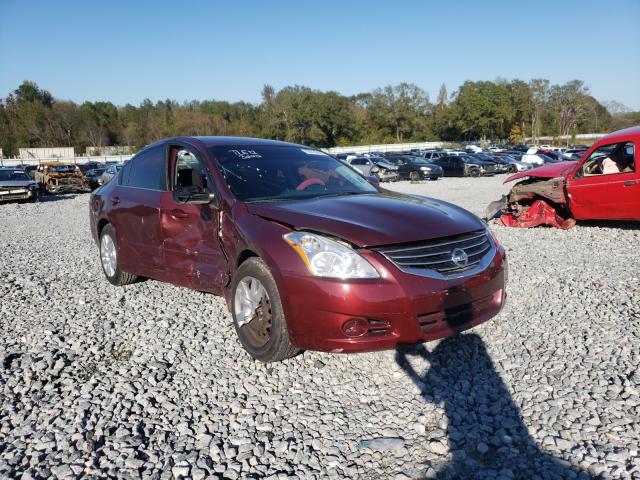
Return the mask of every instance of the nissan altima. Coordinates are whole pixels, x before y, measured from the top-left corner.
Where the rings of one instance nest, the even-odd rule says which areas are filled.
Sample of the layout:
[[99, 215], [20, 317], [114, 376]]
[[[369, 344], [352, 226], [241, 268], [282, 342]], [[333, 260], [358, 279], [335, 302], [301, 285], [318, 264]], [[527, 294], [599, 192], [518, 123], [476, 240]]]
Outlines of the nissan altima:
[[181, 137], [162, 140], [146, 147], [126, 163], [114, 179], [90, 195], [90, 225], [106, 280], [119, 287], [145, 277], [223, 296], [230, 310], [239, 340], [251, 356], [262, 361], [280, 361], [303, 349], [337, 352], [371, 351], [441, 338], [477, 325], [499, 313], [505, 299], [506, 252], [484, 222], [472, 214], [449, 203], [416, 195], [405, 195], [384, 190], [376, 182], [321, 151], [301, 145], [259, 139], [227, 137]]

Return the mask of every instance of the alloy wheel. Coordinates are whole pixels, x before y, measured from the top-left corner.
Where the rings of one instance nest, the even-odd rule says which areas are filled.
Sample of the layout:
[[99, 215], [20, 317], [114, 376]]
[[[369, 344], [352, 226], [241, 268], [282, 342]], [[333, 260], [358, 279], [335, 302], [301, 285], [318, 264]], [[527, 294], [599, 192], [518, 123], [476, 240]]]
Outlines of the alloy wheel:
[[272, 318], [271, 306], [268, 294], [263, 284], [256, 277], [246, 276], [237, 284], [234, 295], [234, 309], [236, 320], [238, 327], [252, 347], [259, 348], [265, 345], [271, 336]]
[[115, 275], [117, 267], [117, 254], [115, 245], [110, 235], [106, 234], [102, 236], [100, 252], [102, 265], [104, 270], [108, 277], [112, 277]]

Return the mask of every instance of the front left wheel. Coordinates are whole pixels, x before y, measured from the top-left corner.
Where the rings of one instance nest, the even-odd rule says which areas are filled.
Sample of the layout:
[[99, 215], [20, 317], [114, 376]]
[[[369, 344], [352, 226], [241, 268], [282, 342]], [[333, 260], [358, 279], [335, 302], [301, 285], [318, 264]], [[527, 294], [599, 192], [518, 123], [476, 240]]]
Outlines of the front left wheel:
[[245, 261], [237, 270], [232, 281], [232, 313], [235, 328], [240, 341], [245, 350], [254, 358], [263, 362], [281, 361], [296, 354], [298, 350], [290, 342], [286, 321], [278, 289], [274, 279], [266, 264], [260, 259], [255, 256]]

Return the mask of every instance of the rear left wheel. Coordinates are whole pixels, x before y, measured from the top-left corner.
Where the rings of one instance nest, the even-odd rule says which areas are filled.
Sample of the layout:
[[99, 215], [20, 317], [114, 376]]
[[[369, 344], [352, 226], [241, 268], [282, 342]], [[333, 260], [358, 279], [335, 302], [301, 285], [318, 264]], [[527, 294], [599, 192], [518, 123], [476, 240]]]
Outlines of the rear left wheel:
[[107, 224], [100, 233], [100, 258], [103, 271], [108, 281], [112, 284], [117, 286], [121, 286], [133, 283], [138, 280], [138, 276], [121, 271], [118, 261], [118, 252], [116, 240], [115, 231], [111, 225]]
[[235, 328], [242, 346], [253, 358], [265, 362], [281, 361], [294, 355], [298, 350], [291, 344], [279, 293], [274, 279], [266, 264], [259, 258], [253, 257], [245, 261], [236, 271], [232, 284], [232, 312]]

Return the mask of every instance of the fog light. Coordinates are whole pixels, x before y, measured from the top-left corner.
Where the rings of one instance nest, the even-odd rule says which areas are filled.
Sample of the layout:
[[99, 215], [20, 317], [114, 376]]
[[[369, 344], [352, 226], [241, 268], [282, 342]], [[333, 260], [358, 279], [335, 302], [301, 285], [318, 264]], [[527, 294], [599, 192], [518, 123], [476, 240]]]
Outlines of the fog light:
[[362, 318], [353, 318], [348, 320], [343, 324], [342, 329], [344, 333], [348, 336], [353, 337], [361, 336], [367, 333], [369, 329], [369, 323], [366, 319]]

